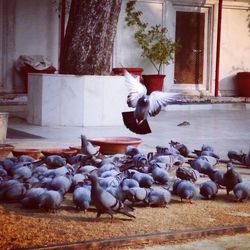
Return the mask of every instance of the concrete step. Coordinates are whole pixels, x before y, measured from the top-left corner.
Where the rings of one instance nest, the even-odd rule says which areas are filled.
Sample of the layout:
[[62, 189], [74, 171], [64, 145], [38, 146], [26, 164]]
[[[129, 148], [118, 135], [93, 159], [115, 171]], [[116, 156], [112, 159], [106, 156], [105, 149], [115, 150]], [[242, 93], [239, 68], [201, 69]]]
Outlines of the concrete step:
[[9, 113], [9, 117], [18, 117], [26, 119], [28, 114], [27, 105], [27, 94], [23, 93], [1, 93], [0, 96], [0, 112], [7, 112]]

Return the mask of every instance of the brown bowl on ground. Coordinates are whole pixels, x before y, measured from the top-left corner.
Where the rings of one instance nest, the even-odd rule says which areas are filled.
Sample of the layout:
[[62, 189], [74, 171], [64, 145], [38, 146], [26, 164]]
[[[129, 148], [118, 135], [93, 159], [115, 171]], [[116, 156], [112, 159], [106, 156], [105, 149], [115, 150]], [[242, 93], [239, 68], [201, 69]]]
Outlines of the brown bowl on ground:
[[[71, 146], [68, 148], [72, 149], [77, 150], [77, 153], [80, 153], [81, 149], [81, 146]], [[96, 145], [94, 145], [98, 152], [100, 150], [100, 146]]]
[[2, 160], [8, 157], [11, 152], [13, 151], [14, 147], [13, 145], [9, 144], [0, 144], [0, 160]]
[[97, 145], [100, 146], [100, 153], [109, 155], [119, 153], [125, 154], [125, 147], [129, 145], [137, 147], [142, 141], [140, 138], [128, 137], [102, 137], [98, 138], [93, 138], [89, 140], [93, 145]]
[[38, 149], [20, 149], [14, 148], [12, 151], [13, 156], [18, 157], [20, 157], [22, 155], [27, 155], [33, 157], [35, 159], [39, 159], [41, 156], [41, 151]]
[[77, 150], [76, 149], [68, 148], [46, 148], [48, 149], [43, 149], [42, 148], [41, 153], [46, 157], [50, 155], [59, 155], [63, 156], [68, 155], [70, 156], [71, 155], [77, 154]]

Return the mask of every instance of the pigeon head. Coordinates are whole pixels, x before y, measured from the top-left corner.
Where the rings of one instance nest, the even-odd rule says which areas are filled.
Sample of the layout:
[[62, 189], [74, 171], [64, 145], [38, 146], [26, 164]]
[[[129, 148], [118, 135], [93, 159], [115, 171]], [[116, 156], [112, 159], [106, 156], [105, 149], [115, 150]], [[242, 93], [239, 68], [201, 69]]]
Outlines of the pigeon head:
[[229, 170], [233, 169], [233, 166], [232, 161], [229, 161], [227, 164], [227, 170]]
[[142, 97], [138, 99], [138, 103], [137, 104], [142, 107], [147, 106], [149, 105], [149, 101], [146, 95], [143, 95]]

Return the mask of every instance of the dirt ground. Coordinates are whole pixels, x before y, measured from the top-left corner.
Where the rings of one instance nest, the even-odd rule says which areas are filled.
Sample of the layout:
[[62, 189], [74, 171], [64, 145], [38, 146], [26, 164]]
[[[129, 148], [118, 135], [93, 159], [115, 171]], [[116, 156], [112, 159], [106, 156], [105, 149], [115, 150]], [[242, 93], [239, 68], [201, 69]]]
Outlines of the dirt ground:
[[[32, 247], [83, 241], [90, 240], [105, 239], [109, 238], [150, 233], [163, 232], [170, 232], [178, 230], [197, 228], [206, 228], [220, 226], [244, 224], [250, 224], [250, 201], [235, 202], [233, 192], [227, 197], [225, 189], [220, 189], [217, 197], [213, 200], [205, 200], [198, 194], [192, 204], [180, 201], [179, 197], [173, 195], [168, 207], [149, 207], [137, 206], [133, 213], [137, 218], [131, 219], [124, 216], [116, 214], [112, 223], [108, 215], [103, 215], [97, 220], [95, 210], [92, 206], [85, 214], [83, 211], [77, 211], [72, 201], [72, 194], [68, 193], [60, 209], [54, 213], [50, 213], [38, 210], [23, 209], [19, 203], [0, 203], [0, 249], [11, 249]], [[243, 179], [250, 179], [250, 169], [238, 167], [235, 169], [242, 174]], [[224, 164], [220, 164], [218, 168], [225, 168]], [[200, 182], [204, 181], [201, 177]]]

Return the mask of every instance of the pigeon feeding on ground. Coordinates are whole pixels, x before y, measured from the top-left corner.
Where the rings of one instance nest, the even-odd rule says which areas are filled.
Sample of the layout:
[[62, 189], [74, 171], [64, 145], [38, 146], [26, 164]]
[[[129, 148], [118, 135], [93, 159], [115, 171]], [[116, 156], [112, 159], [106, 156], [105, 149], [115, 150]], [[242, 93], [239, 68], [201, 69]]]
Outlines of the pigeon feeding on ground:
[[210, 180], [206, 181], [200, 185], [200, 193], [203, 197], [207, 199], [211, 199], [215, 197], [218, 192], [218, 185], [214, 182]]
[[162, 107], [165, 107], [169, 103], [177, 102], [178, 99], [180, 99], [180, 94], [174, 93], [169, 93], [158, 91], [154, 91], [149, 95], [147, 95], [147, 90], [145, 86], [140, 82], [139, 77], [135, 77], [125, 70], [124, 69], [125, 83], [129, 90], [129, 94], [127, 98], [127, 102], [128, 106], [135, 109], [134, 111], [126, 112], [122, 112], [123, 120], [126, 127], [133, 132], [137, 134], [147, 134], [152, 132], [147, 121], [148, 116], [155, 116], [161, 111]]
[[111, 216], [111, 220], [113, 220], [113, 214], [118, 213], [123, 214], [129, 217], [134, 218], [135, 218], [135, 216], [129, 213], [133, 211], [133, 208], [130, 207], [120, 201], [110, 193], [104, 189], [103, 189], [99, 183], [98, 178], [96, 175], [89, 175], [88, 177], [91, 182], [92, 185], [91, 190], [91, 201], [96, 208], [97, 210], [97, 218], [99, 218], [103, 213], [107, 213]]
[[240, 174], [234, 170], [233, 164], [230, 160], [227, 164], [227, 171], [224, 175], [224, 185], [226, 186], [227, 194], [228, 195], [230, 191], [234, 189], [235, 185], [241, 182], [242, 182], [242, 178]]

